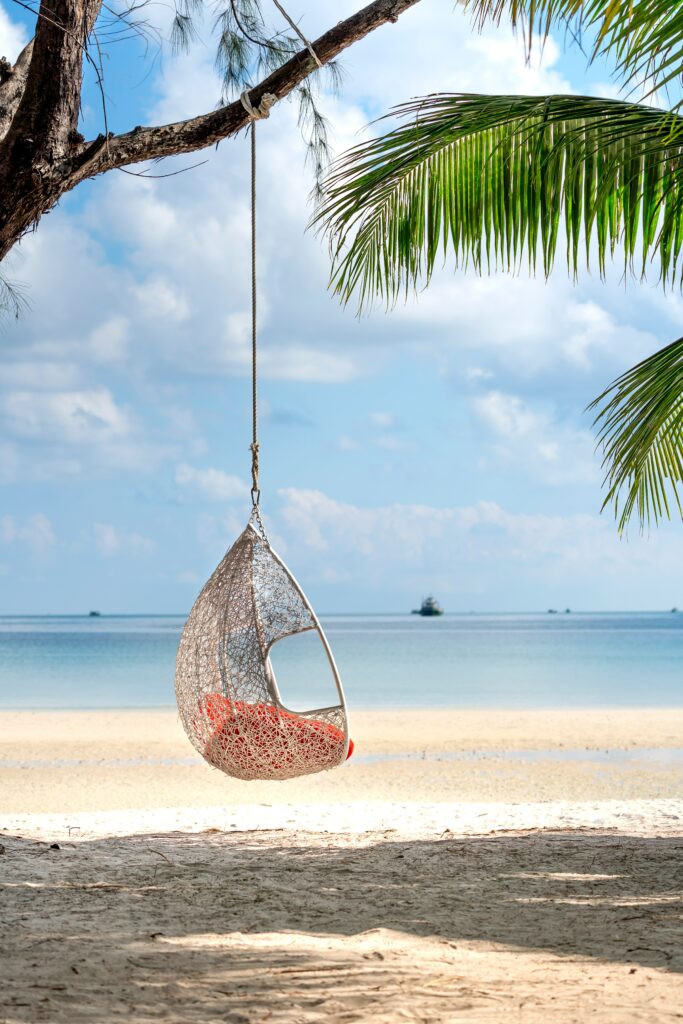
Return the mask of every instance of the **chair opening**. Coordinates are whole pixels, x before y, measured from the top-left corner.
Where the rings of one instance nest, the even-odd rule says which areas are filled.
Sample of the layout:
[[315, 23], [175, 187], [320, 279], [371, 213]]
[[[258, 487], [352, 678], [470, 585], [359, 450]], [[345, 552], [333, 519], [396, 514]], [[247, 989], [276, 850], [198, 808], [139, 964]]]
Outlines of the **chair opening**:
[[274, 673], [280, 700], [289, 711], [300, 712], [339, 705], [339, 697], [326, 651], [316, 630], [310, 630], [278, 641], [271, 647], [269, 659]]

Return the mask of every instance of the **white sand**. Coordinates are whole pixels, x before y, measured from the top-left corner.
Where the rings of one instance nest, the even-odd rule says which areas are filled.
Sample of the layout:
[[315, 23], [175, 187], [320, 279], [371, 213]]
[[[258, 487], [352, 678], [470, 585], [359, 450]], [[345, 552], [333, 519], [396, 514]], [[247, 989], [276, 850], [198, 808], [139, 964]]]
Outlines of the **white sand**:
[[[455, 712], [357, 716], [354, 730], [362, 756], [342, 769], [311, 780], [275, 785], [235, 784], [198, 762], [175, 763], [192, 755], [169, 712], [0, 714], [0, 1022], [7, 1024], [152, 1023], [397, 1021], [556, 1024], [669, 1022], [683, 1019], [683, 763], [652, 760], [599, 760], [595, 749], [683, 748], [682, 712], [633, 712]], [[518, 762], [501, 757], [504, 749], [536, 751], [539, 759]], [[572, 761], [554, 761], [543, 751], [579, 751]]]

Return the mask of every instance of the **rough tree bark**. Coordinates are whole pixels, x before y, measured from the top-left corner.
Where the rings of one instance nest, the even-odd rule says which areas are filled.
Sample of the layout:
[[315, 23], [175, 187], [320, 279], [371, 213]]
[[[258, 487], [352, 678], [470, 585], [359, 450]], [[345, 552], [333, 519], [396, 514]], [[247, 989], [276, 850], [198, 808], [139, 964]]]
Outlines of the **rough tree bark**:
[[[34, 40], [26, 47], [13, 67], [0, 61], [0, 259], [66, 193], [83, 180], [129, 164], [199, 150], [237, 133], [250, 119], [240, 100], [188, 120], [162, 126], [138, 127], [126, 133], [84, 141], [77, 131], [87, 42], [104, 0], [41, 0]], [[376, 0], [316, 39], [312, 45], [321, 63], [327, 63], [346, 48], [387, 22], [392, 22], [420, 0]], [[283, 99], [317, 67], [308, 50], [304, 48], [249, 92], [253, 107]]]

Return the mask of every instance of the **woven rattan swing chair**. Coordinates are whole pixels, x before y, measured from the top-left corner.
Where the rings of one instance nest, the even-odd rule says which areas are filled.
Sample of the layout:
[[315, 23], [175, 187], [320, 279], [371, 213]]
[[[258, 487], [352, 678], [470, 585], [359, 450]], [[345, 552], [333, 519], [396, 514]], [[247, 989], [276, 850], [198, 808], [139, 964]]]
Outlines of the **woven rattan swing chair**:
[[[328, 641], [313, 610], [297, 581], [269, 544], [259, 510], [256, 360], [255, 187], [255, 124], [251, 124], [252, 213], [252, 401], [253, 417], [252, 464], [252, 513], [246, 528], [224, 557], [200, 593], [183, 630], [177, 654], [175, 686], [180, 717], [189, 739], [208, 763], [231, 776], [246, 780], [291, 778], [337, 767], [347, 759], [354, 746], [349, 739], [346, 707], [341, 681]], [[279, 640], [315, 630], [327, 655], [337, 701], [329, 707], [296, 713], [283, 704], [270, 658], [271, 649]]]

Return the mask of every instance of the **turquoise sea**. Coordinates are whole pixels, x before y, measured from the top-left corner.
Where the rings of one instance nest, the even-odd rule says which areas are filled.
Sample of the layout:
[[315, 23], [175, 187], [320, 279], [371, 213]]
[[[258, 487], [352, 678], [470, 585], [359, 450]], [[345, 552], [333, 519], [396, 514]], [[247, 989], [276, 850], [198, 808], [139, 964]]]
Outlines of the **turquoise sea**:
[[[683, 706], [683, 614], [662, 613], [482, 614], [446, 615], [435, 620], [406, 615], [352, 615], [323, 617], [322, 621], [336, 657], [350, 704], [361, 707], [538, 707]], [[75, 708], [164, 706], [173, 704], [174, 658], [184, 618], [172, 616], [121, 616], [83, 617], [0, 617], [0, 706], [6, 708]], [[283, 641], [272, 654], [284, 699], [293, 707], [318, 707], [332, 699], [322, 655], [313, 635]]]

